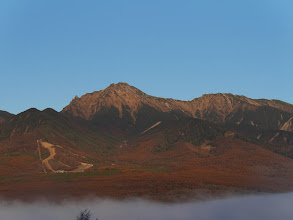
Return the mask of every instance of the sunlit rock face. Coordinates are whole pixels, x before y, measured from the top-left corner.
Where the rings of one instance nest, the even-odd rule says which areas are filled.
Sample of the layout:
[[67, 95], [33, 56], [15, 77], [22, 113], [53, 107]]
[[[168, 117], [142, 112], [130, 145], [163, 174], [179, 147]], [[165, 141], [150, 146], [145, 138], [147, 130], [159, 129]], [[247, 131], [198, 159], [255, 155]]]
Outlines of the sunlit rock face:
[[111, 84], [106, 89], [83, 95], [79, 98], [76, 96], [69, 105], [64, 108], [62, 112], [70, 115], [88, 120], [93, 120], [102, 116], [110, 112], [119, 118], [123, 118], [131, 124], [135, 124], [140, 111], [147, 106], [147, 107], [160, 112], [175, 112], [182, 116], [204, 119], [217, 123], [227, 123], [235, 125], [250, 126], [258, 128], [267, 129], [290, 130], [291, 128], [289, 121], [293, 115], [293, 105], [278, 100], [256, 99], [251, 99], [244, 96], [235, 95], [228, 93], [207, 94], [189, 101], [182, 101], [169, 98], [164, 98], [151, 96], [134, 87], [124, 83]]

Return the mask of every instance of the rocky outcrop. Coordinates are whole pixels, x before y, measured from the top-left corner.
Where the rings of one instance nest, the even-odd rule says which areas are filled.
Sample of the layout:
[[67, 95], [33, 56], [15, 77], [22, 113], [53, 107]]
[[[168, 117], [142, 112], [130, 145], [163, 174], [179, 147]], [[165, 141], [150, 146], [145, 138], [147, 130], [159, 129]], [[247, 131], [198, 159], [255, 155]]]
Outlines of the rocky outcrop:
[[284, 123], [280, 129], [281, 130], [293, 132], [293, 117], [291, 117], [288, 121]]

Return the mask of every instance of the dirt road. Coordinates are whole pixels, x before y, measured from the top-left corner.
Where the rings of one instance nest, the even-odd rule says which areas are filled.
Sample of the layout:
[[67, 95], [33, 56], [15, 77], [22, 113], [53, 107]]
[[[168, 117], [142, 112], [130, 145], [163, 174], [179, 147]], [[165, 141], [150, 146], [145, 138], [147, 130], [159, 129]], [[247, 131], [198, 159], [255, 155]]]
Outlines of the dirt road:
[[[51, 171], [51, 172], [58, 173], [75, 172], [73, 173], [79, 172], [83, 172], [87, 169], [91, 168], [94, 165], [81, 162], [80, 161], [80, 165], [77, 168], [70, 171], [58, 170], [54, 170], [50, 164], [49, 161], [55, 158], [56, 152], [55, 148], [57, 147], [62, 148], [61, 146], [51, 144], [51, 143], [46, 142], [39, 140], [37, 140], [39, 151], [40, 158], [41, 160], [40, 145], [49, 150], [50, 156], [43, 160], [42, 159], [42, 163], [45, 174], [46, 172], [44, 165], [45, 165], [47, 169]], [[68, 167], [70, 167], [70, 166], [65, 164], [60, 161], [57, 161], [60, 163]]]
[[92, 167], [93, 165], [92, 164], [82, 163], [81, 161], [81, 165], [76, 169], [69, 172], [75, 172], [73, 173], [78, 172], [83, 172], [87, 169]]
[[51, 166], [49, 162], [52, 159], [54, 159], [54, 157], [56, 154], [55, 148], [53, 147], [54, 145], [47, 142], [39, 141], [43, 147], [49, 150], [50, 154], [50, 156], [42, 161], [43, 165], [44, 163], [45, 165], [50, 171], [55, 172], [55, 171]]

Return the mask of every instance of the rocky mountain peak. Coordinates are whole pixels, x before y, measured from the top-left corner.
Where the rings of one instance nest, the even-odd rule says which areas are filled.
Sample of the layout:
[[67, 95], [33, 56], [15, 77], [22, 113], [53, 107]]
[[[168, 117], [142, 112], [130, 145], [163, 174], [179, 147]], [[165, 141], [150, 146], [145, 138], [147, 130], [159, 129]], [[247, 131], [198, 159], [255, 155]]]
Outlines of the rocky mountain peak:
[[[81, 96], [80, 98], [76, 97], [68, 106], [63, 109], [63, 112], [72, 116], [82, 118], [87, 120], [91, 120], [96, 117], [105, 117], [106, 113], [110, 117], [117, 114], [120, 119], [124, 116], [131, 117], [134, 124], [140, 111], [145, 115], [149, 114], [142, 109], [147, 106], [147, 108], [161, 113], [172, 112], [176, 112], [189, 117], [203, 119], [217, 123], [225, 123], [228, 119], [234, 123], [246, 123], [250, 124], [254, 123], [257, 119], [249, 120], [245, 118], [252, 114], [259, 114], [266, 118], [268, 113], [280, 115], [280, 112], [284, 112], [284, 117], [275, 122], [280, 126], [289, 120], [289, 116], [293, 113], [293, 106], [289, 104], [276, 100], [258, 99], [252, 99], [244, 96], [227, 93], [206, 94], [191, 101], [182, 101], [171, 99], [160, 98], [148, 95], [136, 88], [126, 83], [112, 84], [103, 90], [98, 91]], [[287, 130], [292, 127], [290, 121], [282, 127]]]
[[117, 82], [119, 83], [114, 83], [110, 84], [107, 88], [129, 88], [133, 86], [130, 86], [128, 83], [124, 82]]
[[135, 87], [128, 84], [124, 82], [121, 82], [116, 84], [113, 83], [105, 89], [101, 91], [98, 92], [100, 92], [108, 95], [113, 94], [117, 96], [129, 94], [129, 95], [133, 94], [132, 95], [136, 94], [137, 95], [147, 95]]
[[77, 117], [80, 117], [88, 120], [92, 118], [94, 114], [98, 112], [102, 109], [109, 108], [113, 107], [119, 110], [120, 118], [123, 114], [123, 109], [126, 105], [130, 110], [133, 117], [133, 113], [137, 108], [141, 102], [147, 95], [138, 89], [124, 82], [122, 83], [112, 84], [103, 90], [98, 91], [91, 93], [86, 94], [80, 97], [81, 98], [75, 97], [68, 106], [63, 109], [63, 111]]

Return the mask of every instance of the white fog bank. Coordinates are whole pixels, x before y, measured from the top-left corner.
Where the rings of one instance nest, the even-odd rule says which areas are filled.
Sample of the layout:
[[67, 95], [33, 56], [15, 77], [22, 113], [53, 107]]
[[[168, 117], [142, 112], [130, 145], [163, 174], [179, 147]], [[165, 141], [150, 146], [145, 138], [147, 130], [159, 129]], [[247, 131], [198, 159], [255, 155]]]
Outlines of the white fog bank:
[[293, 193], [282, 194], [261, 196], [252, 196], [232, 198], [203, 202], [194, 202], [182, 203], [164, 204], [156, 202], [137, 199], [120, 201], [107, 199], [100, 200], [100, 199], [93, 200], [73, 201], [65, 202], [61, 204], [53, 204], [48, 202], [42, 201], [32, 203], [8, 202], [2, 201], [0, 204], [0, 220], [75, 220], [78, 213], [82, 210], [87, 208], [91, 210], [94, 220], [98, 217], [99, 220], [249, 220], [293, 220]]

